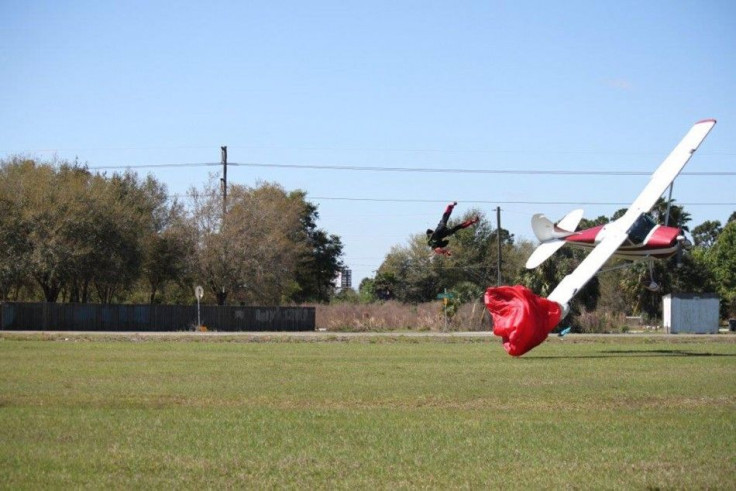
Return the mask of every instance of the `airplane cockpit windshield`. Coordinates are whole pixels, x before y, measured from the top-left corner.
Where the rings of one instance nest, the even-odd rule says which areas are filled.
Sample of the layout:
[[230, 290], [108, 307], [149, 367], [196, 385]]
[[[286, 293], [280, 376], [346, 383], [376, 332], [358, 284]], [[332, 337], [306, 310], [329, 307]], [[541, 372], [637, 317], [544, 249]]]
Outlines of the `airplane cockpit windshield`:
[[628, 234], [628, 240], [634, 245], [642, 244], [650, 232], [657, 224], [648, 214], [644, 213], [633, 224]]

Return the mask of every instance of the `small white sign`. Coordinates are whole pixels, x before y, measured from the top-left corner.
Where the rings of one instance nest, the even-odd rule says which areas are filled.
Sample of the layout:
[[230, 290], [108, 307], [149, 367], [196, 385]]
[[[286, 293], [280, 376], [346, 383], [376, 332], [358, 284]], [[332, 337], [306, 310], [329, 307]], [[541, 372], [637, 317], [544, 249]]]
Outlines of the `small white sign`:
[[201, 286], [196, 286], [195, 289], [195, 295], [198, 300], [200, 300], [203, 298], [204, 292], [203, 287]]

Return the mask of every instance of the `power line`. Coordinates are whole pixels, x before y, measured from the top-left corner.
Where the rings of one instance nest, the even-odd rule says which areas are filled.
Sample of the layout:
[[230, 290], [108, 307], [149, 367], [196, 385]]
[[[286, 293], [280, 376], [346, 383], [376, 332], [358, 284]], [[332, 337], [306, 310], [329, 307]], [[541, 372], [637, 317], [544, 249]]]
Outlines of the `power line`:
[[[464, 199], [462, 203], [471, 204], [526, 205], [581, 205], [622, 206], [630, 206], [630, 202], [577, 201], [539, 201], [517, 200], [486, 200]], [[306, 195], [307, 200], [363, 201], [368, 202], [409, 203], [445, 203], [450, 200], [434, 199], [389, 198], [349, 197], [319, 196], [314, 196]], [[736, 206], [736, 202], [691, 202], [683, 203], [677, 202], [677, 206]], [[168, 198], [180, 198], [189, 199], [191, 196], [184, 194], [170, 194]]]
[[[287, 169], [322, 170], [332, 170], [374, 172], [436, 173], [461, 174], [483, 174], [534, 175], [564, 175], [617, 176], [650, 176], [652, 171], [606, 171], [584, 170], [536, 169], [476, 169], [454, 168], [402, 167], [365, 166], [347, 165], [297, 164], [234, 163], [228, 161], [228, 166], [253, 167]], [[90, 170], [120, 170], [154, 168], [201, 167], [221, 166], [221, 163], [171, 163], [167, 164], [104, 165], [87, 167]], [[736, 176], [736, 171], [703, 171], [699, 172], [683, 172], [679, 175], [702, 176]]]
[[[592, 202], [570, 201], [538, 201], [516, 200], [485, 200], [463, 199], [463, 203], [470, 204], [474, 203], [485, 204], [507, 204], [562, 205], [630, 205], [630, 202]], [[385, 202], [416, 203], [445, 203], [449, 200], [433, 199], [376, 198], [346, 197], [337, 197], [311, 196], [307, 195], [307, 198], [317, 200], [331, 200], [354, 201]], [[736, 204], [736, 203], [706, 203], [715, 205]]]
[[[449, 154], [483, 154], [494, 155], [523, 154], [546, 155], [606, 155], [627, 157], [628, 156], [661, 156], [661, 153], [652, 151], [572, 150], [562, 150], [540, 149], [535, 150], [501, 149], [436, 148], [428, 147], [419, 148], [401, 147], [347, 146], [311, 146], [242, 144], [244, 145], [230, 145], [230, 149], [267, 150], [315, 151], [368, 152], [410, 153]], [[113, 151], [194, 150], [210, 149], [213, 145], [175, 145], [173, 146], [133, 146], [87, 147], [29, 148], [17, 150], [7, 149], [0, 149], [1, 154], [26, 154], [60, 152], [105, 151], [109, 152]], [[736, 153], [728, 151], [710, 151], [706, 150], [698, 153], [704, 156], [734, 156]]]
[[[191, 167], [222, 166], [221, 162], [217, 163], [181, 163], [159, 164], [146, 164], [126, 165], [122, 164], [110, 165], [90, 166], [86, 167], [90, 170], [123, 170], [134, 169], [157, 168], [170, 168]], [[229, 164], [233, 166], [238, 164]]]
[[[235, 165], [256, 167], [325, 170], [367, 171], [374, 172], [405, 172], [430, 173], [490, 174], [537, 175], [573, 175], [628, 176], [651, 175], [652, 171], [602, 171], [580, 170], [511, 169], [480, 169], [446, 168], [395, 167], [336, 165], [298, 164], [277, 164], [248, 163]], [[717, 171], [715, 172], [684, 172], [680, 175], [698, 175], [717, 176], [736, 175], [736, 171]]]

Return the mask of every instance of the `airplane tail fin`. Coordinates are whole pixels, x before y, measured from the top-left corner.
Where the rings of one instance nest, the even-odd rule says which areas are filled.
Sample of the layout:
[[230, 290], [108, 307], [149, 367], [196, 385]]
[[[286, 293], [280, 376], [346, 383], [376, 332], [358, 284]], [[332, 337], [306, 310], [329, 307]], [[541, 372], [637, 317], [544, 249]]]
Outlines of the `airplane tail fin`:
[[577, 209], [570, 212], [556, 224], [551, 221], [544, 214], [535, 214], [532, 218], [532, 228], [536, 236], [541, 243], [530, 256], [525, 265], [527, 269], [533, 269], [541, 264], [565, 244], [564, 238], [568, 237], [575, 234], [575, 230], [583, 215], [583, 209]]
[[575, 230], [583, 215], [583, 209], [577, 209], [570, 212], [556, 224], [551, 221], [544, 214], [535, 214], [532, 218], [532, 228], [539, 241], [543, 243], [555, 239], [561, 239], [575, 234]]

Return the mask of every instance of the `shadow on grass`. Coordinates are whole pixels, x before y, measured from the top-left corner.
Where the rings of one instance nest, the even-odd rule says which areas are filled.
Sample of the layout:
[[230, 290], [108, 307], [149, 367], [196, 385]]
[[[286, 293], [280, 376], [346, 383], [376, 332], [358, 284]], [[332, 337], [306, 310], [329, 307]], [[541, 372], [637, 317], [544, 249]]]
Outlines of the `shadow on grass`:
[[595, 359], [625, 357], [657, 357], [661, 356], [676, 357], [736, 357], [736, 354], [729, 354], [719, 353], [690, 351], [678, 349], [655, 349], [653, 350], [604, 350], [599, 353], [601, 354], [583, 355], [538, 356], [530, 357], [527, 359]]

